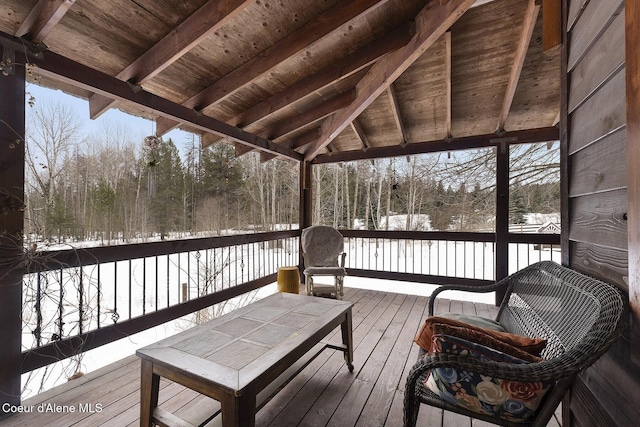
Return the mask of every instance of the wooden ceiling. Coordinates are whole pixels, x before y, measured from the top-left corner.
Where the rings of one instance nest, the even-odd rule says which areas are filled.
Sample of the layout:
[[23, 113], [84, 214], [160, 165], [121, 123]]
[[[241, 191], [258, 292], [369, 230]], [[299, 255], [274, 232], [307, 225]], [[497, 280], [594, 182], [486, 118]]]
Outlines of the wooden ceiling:
[[310, 160], [328, 153], [362, 152], [371, 149], [438, 143], [466, 137], [554, 127], [559, 114], [560, 58], [554, 34], [560, 35], [558, 1], [524, 0], [190, 0], [6, 0], [0, 3], [0, 43], [8, 49], [41, 53], [26, 56], [30, 66], [29, 79], [88, 99], [93, 119], [110, 107], [154, 119], [159, 136], [176, 127], [202, 134], [204, 146], [224, 139], [235, 143], [238, 156], [258, 148], [264, 161], [277, 156]]

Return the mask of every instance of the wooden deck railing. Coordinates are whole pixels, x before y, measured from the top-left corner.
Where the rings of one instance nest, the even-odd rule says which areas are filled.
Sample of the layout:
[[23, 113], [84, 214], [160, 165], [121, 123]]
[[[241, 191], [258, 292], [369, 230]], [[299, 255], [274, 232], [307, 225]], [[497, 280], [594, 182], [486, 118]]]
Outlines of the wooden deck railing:
[[[27, 372], [200, 310], [226, 301], [275, 282], [278, 266], [299, 264], [299, 230], [238, 235], [36, 253], [27, 266], [23, 294], [23, 357], [22, 372]], [[341, 230], [344, 236], [349, 275], [373, 278], [433, 284], [461, 283], [475, 285], [494, 282], [496, 262], [508, 262], [495, 259], [495, 233], [467, 233]], [[510, 273], [539, 260], [553, 259], [559, 261], [559, 234], [509, 234], [509, 253]]]
[[26, 372], [161, 324], [218, 303], [224, 302], [275, 281], [278, 266], [298, 264], [298, 230], [250, 234], [59, 251], [38, 253], [28, 264], [24, 280], [23, 301], [23, 354], [22, 372]]

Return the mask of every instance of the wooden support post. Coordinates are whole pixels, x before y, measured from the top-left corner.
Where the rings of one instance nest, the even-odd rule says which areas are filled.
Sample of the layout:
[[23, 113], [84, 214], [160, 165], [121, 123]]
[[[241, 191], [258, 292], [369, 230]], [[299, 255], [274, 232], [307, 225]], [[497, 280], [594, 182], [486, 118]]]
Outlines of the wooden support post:
[[[568, 41], [567, 33], [568, 17], [568, 0], [562, 0], [562, 37], [560, 72], [560, 109], [559, 113], [560, 133], [559, 137], [560, 143], [560, 184], [561, 198], [560, 202], [561, 206], [561, 264], [570, 268], [570, 221], [569, 184], [569, 158], [568, 149], [569, 145], [568, 136], [569, 123], [568, 118]], [[568, 425], [568, 420], [564, 419], [563, 425]]]
[[[0, 91], [2, 98], [0, 105], [0, 261], [0, 330], [0, 361], [0, 404], [20, 405], [21, 387], [21, 319], [23, 268], [21, 262], [23, 255], [24, 192], [25, 136], [25, 68], [23, 64], [3, 69], [9, 75], [0, 75]], [[0, 45], [4, 64], [15, 63], [14, 50]], [[11, 413], [0, 411], [0, 420]]]
[[[312, 191], [312, 167], [310, 163], [303, 160], [300, 164], [299, 181], [300, 179], [300, 186], [299, 222], [299, 228], [302, 230], [312, 225], [312, 200], [313, 196]], [[302, 254], [302, 248], [300, 243], [299, 254], [299, 265], [300, 271], [304, 271], [304, 262]]]
[[[498, 281], [508, 276], [509, 256], [509, 241], [508, 237], [509, 231], [509, 144], [506, 142], [502, 142], [497, 146], [496, 167], [496, 185], [497, 189], [496, 212], [496, 236], [495, 259], [496, 264], [495, 269], [495, 280]], [[496, 305], [500, 304], [504, 296], [504, 293], [496, 292]]]
[[627, 215], [628, 237], [629, 301], [632, 316], [631, 327], [631, 352], [634, 362], [640, 363], [640, 293], [640, 150], [640, 55], [638, 48], [640, 41], [640, 4], [636, 2], [625, 2], [625, 32], [626, 76], [627, 130], [628, 210]]

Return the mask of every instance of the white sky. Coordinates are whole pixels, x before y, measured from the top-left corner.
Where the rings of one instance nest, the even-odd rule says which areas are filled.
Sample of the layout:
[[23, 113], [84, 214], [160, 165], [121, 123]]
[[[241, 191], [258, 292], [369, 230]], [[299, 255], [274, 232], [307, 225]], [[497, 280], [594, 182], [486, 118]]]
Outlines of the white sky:
[[[126, 127], [132, 131], [134, 136], [139, 138], [141, 146], [144, 137], [153, 134], [155, 130], [155, 124], [150, 120], [124, 113], [117, 109], [113, 108], [108, 110], [95, 120], [91, 120], [89, 116], [89, 104], [86, 100], [66, 94], [62, 91], [49, 89], [32, 83], [28, 83], [26, 89], [28, 100], [29, 94], [33, 95], [37, 104], [38, 99], [50, 99], [63, 102], [66, 105], [74, 112], [82, 125], [83, 136], [93, 131], [98, 131], [103, 122], [108, 123], [117, 123]], [[191, 146], [193, 134], [177, 129], [175, 129], [163, 136], [164, 140], [172, 139], [178, 150], [182, 153], [187, 146]]]

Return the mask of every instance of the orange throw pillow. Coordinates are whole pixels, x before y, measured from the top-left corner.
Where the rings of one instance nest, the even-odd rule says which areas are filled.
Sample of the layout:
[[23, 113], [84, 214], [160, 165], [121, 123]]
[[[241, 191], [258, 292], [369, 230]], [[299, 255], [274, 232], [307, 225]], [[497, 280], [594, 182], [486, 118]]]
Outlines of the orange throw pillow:
[[437, 316], [431, 316], [425, 320], [424, 324], [415, 338], [414, 342], [422, 348], [428, 351], [431, 345], [431, 338], [434, 333], [433, 329], [433, 325], [437, 323], [447, 325], [464, 328], [485, 334], [535, 356], [539, 356], [546, 345], [547, 340], [539, 338], [531, 338], [506, 332], [497, 331], [472, 325], [468, 323], [453, 319]]

